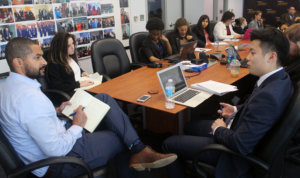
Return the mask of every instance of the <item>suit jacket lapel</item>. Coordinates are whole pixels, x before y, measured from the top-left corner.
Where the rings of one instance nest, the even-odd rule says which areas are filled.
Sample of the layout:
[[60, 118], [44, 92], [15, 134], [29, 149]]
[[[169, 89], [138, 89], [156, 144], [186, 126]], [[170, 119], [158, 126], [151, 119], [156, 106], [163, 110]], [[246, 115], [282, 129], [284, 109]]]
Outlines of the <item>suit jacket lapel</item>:
[[239, 122], [240, 118], [243, 117], [245, 110], [244, 110], [253, 97], [255, 97], [258, 92], [267, 85], [274, 80], [279, 79], [277, 78], [282, 78], [286, 76], [286, 72], [285, 74], [284, 70], [281, 70], [270, 76], [265, 80], [263, 82], [258, 88], [256, 83], [254, 89], [254, 90], [241, 107], [235, 116], [235, 119], [234, 119], [230, 129], [235, 130], [236, 130], [237, 127]]

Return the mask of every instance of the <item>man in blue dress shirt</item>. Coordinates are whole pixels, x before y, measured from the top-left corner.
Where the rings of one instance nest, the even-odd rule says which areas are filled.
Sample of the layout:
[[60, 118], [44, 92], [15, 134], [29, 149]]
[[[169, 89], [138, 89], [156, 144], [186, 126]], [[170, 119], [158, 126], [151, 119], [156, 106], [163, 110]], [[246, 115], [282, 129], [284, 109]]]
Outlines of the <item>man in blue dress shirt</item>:
[[[129, 120], [127, 115], [120, 109], [115, 100], [106, 94], [100, 94], [95, 97], [108, 104], [111, 108], [101, 123], [105, 126], [106, 130], [88, 133], [83, 130], [87, 118], [81, 106], [76, 109], [76, 114], [73, 118], [73, 121], [67, 122], [61, 120], [56, 116], [71, 102], [64, 102], [60, 107], [55, 108], [49, 99], [40, 90], [41, 85], [37, 82], [36, 78], [44, 75], [45, 67], [47, 63], [42, 57], [43, 53], [39, 46], [31, 40], [26, 38], [19, 37], [11, 40], [6, 47], [6, 58], [12, 72], [6, 80], [0, 94], [0, 121], [1, 129], [12, 145], [23, 162], [27, 164], [43, 159], [54, 156], [73, 156], [81, 158], [89, 164], [91, 168], [98, 167], [104, 165], [112, 158], [121, 152], [132, 154], [129, 161], [131, 167], [137, 170], [143, 170], [146, 168], [152, 168], [161, 167], [171, 163], [178, 157], [174, 154], [160, 154], [145, 146], [140, 140]], [[58, 165], [54, 168], [44, 167], [33, 171], [34, 174], [40, 177], [51, 172], [51, 176], [62, 177], [72, 177], [82, 173], [83, 169], [68, 165]], [[127, 170], [128, 166], [128, 161], [122, 165], [123, 171], [129, 174], [135, 173]], [[118, 171], [121, 177], [132, 177], [132, 175], [122, 175], [122, 171]]]

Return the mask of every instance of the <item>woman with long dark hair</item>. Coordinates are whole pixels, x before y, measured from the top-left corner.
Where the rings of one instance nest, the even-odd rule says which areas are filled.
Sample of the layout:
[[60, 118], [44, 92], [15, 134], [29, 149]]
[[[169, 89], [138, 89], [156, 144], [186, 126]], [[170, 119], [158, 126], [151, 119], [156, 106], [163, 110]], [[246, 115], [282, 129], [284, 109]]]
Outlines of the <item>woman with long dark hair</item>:
[[79, 87], [88, 86], [93, 84], [93, 82], [87, 80], [79, 82], [80, 77], [87, 76], [89, 75], [82, 70], [78, 64], [78, 61], [75, 48], [75, 36], [66, 32], [62, 31], [55, 34], [55, 35], [51, 43], [49, 54], [47, 57], [48, 61], [48, 64], [46, 68], [46, 80], [49, 88], [57, 89], [65, 92], [71, 95], [75, 94], [74, 93], [74, 89]]
[[215, 41], [212, 31], [209, 17], [206, 15], [202, 15], [199, 19], [197, 24], [196, 27], [192, 29], [193, 33], [196, 35], [199, 41], [198, 42], [198, 46], [200, 47], [204, 47], [208, 44]]

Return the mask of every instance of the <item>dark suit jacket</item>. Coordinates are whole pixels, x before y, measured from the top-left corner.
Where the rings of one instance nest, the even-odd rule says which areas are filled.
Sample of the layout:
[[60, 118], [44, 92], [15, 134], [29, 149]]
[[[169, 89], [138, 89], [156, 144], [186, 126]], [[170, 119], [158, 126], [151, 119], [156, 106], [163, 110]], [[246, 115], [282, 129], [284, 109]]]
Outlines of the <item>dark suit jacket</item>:
[[[259, 87], [255, 89], [251, 95], [239, 110], [232, 124], [230, 129], [221, 127], [216, 130], [214, 134], [214, 138], [216, 142], [224, 145], [244, 155], [246, 155], [254, 151], [255, 147], [263, 137], [271, 128], [274, 124], [282, 115], [293, 93], [293, 85], [288, 75], [284, 70], [280, 70], [266, 79]], [[227, 155], [223, 154], [220, 158], [217, 165], [217, 176], [226, 177], [247, 177], [249, 169], [249, 165], [241, 159], [231, 157]]]
[[159, 42], [162, 46], [163, 50], [163, 54], [161, 57], [159, 50], [159, 49], [154, 43], [149, 36], [143, 41], [142, 45], [141, 54], [142, 52], [141, 56], [145, 58], [143, 61], [147, 61], [150, 62], [149, 58], [152, 56], [157, 57], [155, 58], [163, 59], [168, 56], [169, 56], [167, 48], [167, 45], [165, 41], [164, 40], [160, 40]]
[[293, 60], [289, 60], [287, 66], [285, 67], [285, 71], [289, 74], [291, 79], [294, 84], [296, 84], [300, 79], [300, 59], [291, 59]]
[[[47, 84], [50, 89], [55, 89], [63, 91], [67, 93], [71, 96], [74, 94], [74, 89], [80, 87], [80, 83], [75, 81], [75, 79], [73, 71], [70, 73], [67, 72], [63, 66], [59, 64], [49, 63], [48, 64], [46, 68], [45, 77]], [[81, 68], [81, 72], [85, 72], [82, 70]]]
[[[180, 42], [180, 38], [181, 38], [178, 33], [172, 32], [170, 35], [169, 41], [172, 48], [172, 54], [178, 54], [180, 51], [181, 46]], [[191, 42], [197, 40], [195, 36], [194, 35], [194, 34], [189, 33], [187, 34], [193, 36], [193, 38], [189, 40], [186, 41]]]
[[295, 23], [294, 20], [296, 17], [299, 17], [299, 14], [297, 13], [295, 13], [294, 17], [291, 21], [289, 14], [287, 13], [283, 14], [282, 14], [280, 18], [281, 25], [286, 24], [289, 26]]

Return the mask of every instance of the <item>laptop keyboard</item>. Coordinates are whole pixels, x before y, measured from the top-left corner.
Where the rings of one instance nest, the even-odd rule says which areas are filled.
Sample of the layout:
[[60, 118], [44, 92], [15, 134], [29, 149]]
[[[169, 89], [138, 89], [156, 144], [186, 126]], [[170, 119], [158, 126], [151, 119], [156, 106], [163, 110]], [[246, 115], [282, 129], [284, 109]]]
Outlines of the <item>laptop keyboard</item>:
[[188, 90], [183, 93], [174, 98], [175, 101], [181, 102], [183, 103], [190, 99], [199, 93], [201, 92], [199, 91], [192, 90]]

